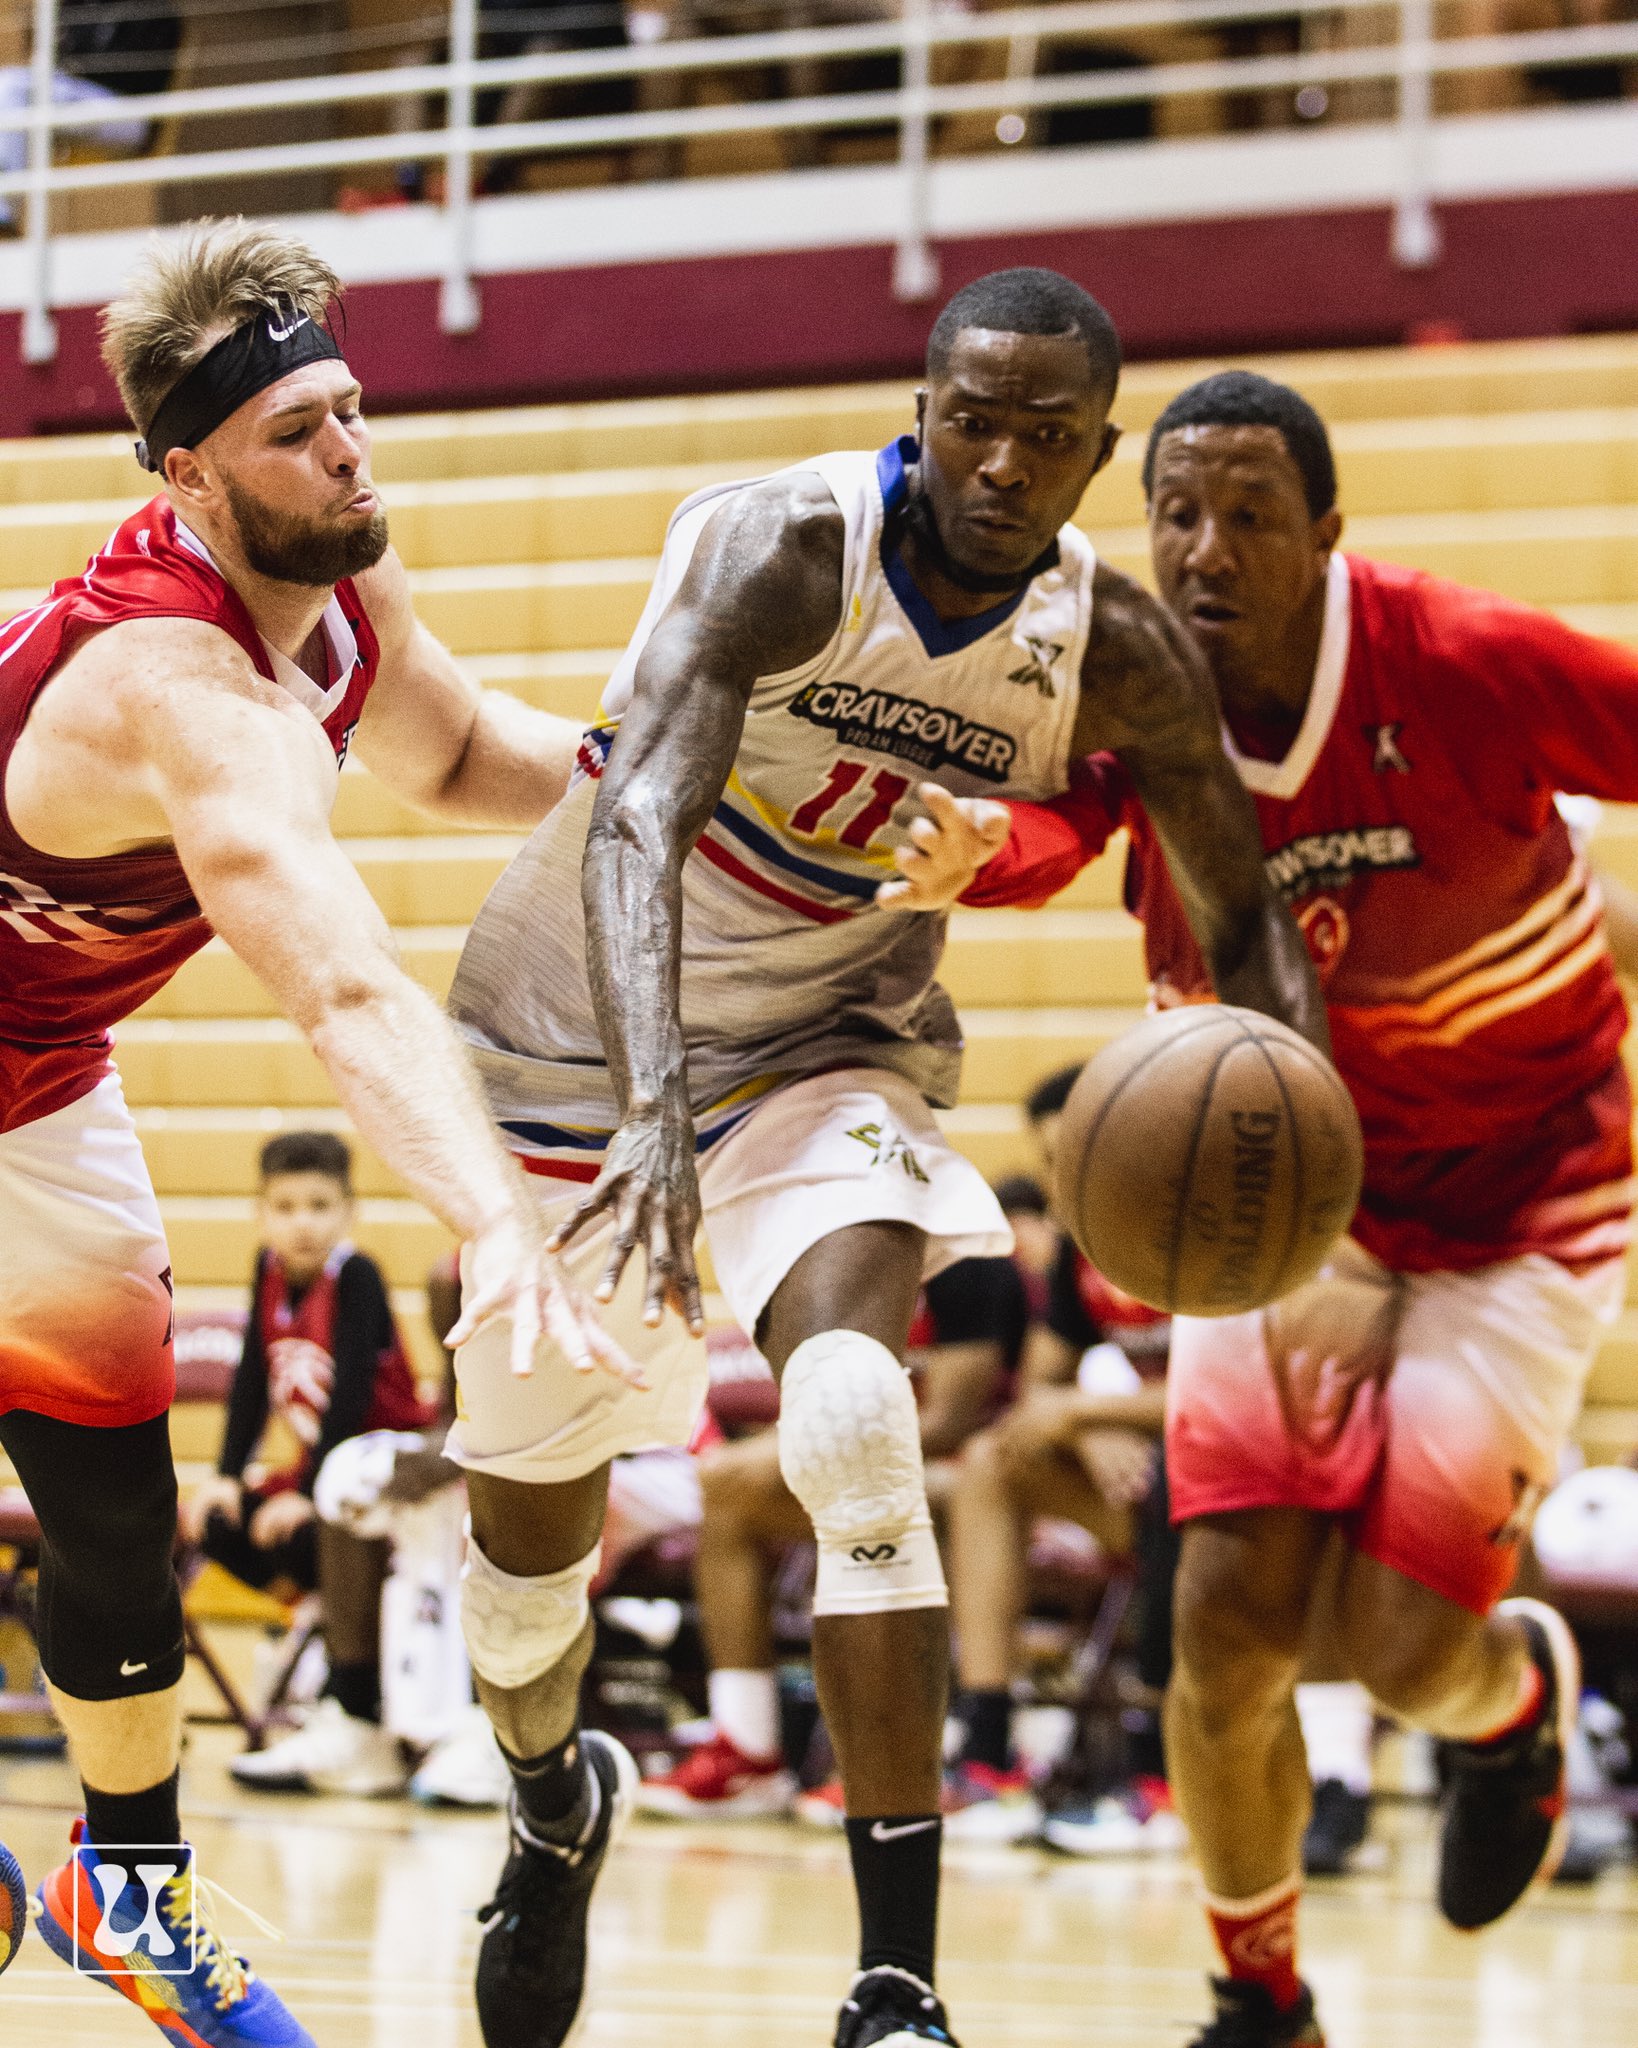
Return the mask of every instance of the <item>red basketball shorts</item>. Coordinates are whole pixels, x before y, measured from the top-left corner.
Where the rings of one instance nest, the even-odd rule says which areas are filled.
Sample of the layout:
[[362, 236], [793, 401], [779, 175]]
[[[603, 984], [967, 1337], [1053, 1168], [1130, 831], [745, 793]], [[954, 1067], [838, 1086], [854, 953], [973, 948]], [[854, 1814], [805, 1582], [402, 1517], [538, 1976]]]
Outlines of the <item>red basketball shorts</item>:
[[74, 1423], [116, 1428], [148, 1420], [168, 1408], [174, 1387], [171, 1335], [170, 1261], [156, 1199], [117, 1074], [110, 1072], [88, 1094], [34, 1121], [0, 1133], [0, 1414], [18, 1407]]
[[1357, 1550], [1473, 1612], [1487, 1613], [1509, 1586], [1536, 1503], [1557, 1480], [1560, 1452], [1575, 1421], [1598, 1340], [1622, 1300], [1626, 1267], [1619, 1258], [1578, 1274], [1538, 1254], [1469, 1272], [1395, 1273], [1347, 1239], [1312, 1283], [1266, 1311], [1215, 1320], [1176, 1319], [1168, 1384], [1167, 1458], [1174, 1520], [1266, 1507], [1294, 1507], [1339, 1517]]

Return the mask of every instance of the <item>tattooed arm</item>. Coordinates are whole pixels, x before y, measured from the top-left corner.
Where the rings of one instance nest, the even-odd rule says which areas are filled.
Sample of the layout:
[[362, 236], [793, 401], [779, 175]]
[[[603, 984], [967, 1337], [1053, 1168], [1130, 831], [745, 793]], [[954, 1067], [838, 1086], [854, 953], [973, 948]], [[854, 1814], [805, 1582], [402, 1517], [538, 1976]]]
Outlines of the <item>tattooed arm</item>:
[[798, 475], [735, 493], [704, 527], [683, 582], [640, 656], [632, 696], [601, 780], [588, 834], [582, 878], [592, 994], [622, 1118], [599, 1177], [552, 1241], [561, 1246], [599, 1212], [613, 1211], [617, 1230], [597, 1296], [607, 1301], [634, 1247], [644, 1245], [648, 1260], [647, 1321], [656, 1323], [669, 1297], [696, 1333], [704, 1326], [693, 1249], [700, 1212], [679, 1000], [682, 864], [722, 795], [739, 743], [755, 678], [795, 668], [822, 652], [840, 624], [845, 524], [833, 497], [816, 477]]
[[1256, 809], [1223, 750], [1218, 699], [1203, 661], [1181, 625], [1136, 583], [1099, 563], [1096, 576], [1092, 635], [1084, 665], [1082, 697], [1073, 750], [1079, 756], [1107, 749], [1120, 758], [1156, 830], [1174, 882], [1220, 998], [1279, 1017], [1329, 1054], [1330, 1042], [1324, 1007], [1309, 954], [1292, 919], [1267, 882]]

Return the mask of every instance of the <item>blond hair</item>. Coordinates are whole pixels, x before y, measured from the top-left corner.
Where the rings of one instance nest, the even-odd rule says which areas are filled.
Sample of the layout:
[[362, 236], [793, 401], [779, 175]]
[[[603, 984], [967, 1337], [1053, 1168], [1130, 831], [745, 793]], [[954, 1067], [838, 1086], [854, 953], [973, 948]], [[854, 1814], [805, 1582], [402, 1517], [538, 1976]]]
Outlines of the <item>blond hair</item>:
[[164, 398], [221, 337], [258, 313], [291, 308], [319, 321], [343, 288], [337, 274], [304, 243], [264, 223], [236, 219], [198, 221], [176, 239], [154, 239], [139, 270], [101, 315], [102, 356], [134, 425], [146, 434]]

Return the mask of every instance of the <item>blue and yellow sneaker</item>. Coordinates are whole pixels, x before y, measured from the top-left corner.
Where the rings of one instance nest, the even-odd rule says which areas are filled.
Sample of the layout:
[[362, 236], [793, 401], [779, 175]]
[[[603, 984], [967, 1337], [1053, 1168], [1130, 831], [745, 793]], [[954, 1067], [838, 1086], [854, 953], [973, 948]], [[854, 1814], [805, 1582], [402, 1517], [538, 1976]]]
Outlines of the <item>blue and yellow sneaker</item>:
[[4, 1971], [15, 1956], [26, 1929], [28, 1901], [25, 1881], [17, 1858], [4, 1844], [0, 1844], [0, 1972]]
[[126, 1997], [174, 2042], [189, 2048], [316, 2048], [311, 2035], [220, 1936], [212, 1919], [218, 1898], [231, 1903], [271, 1934], [275, 1931], [195, 1873], [191, 1860], [150, 1894], [139, 1861], [133, 1876], [90, 1841], [83, 1819], [75, 1823], [71, 1858], [43, 1880], [30, 1911], [48, 1948], [71, 1967]]

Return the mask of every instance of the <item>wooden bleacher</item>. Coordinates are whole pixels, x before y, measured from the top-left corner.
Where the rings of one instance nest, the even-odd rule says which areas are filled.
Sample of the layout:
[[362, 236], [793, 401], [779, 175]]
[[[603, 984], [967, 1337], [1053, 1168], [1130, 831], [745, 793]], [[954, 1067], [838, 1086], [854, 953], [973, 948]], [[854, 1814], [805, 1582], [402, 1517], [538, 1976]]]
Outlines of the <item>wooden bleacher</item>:
[[[681, 495], [705, 481], [756, 473], [826, 447], [878, 445], [912, 421], [908, 386], [898, 385], [387, 419], [375, 423], [375, 465], [423, 616], [479, 674], [553, 710], [585, 717], [639, 611], [667, 517]], [[1333, 423], [1351, 546], [1550, 605], [1586, 628], [1638, 643], [1638, 338], [1308, 356], [1264, 365], [1301, 386]], [[272, 1130], [296, 1121], [343, 1122], [318, 1064], [235, 960], [213, 945], [119, 1033], [119, 1060], [163, 1203], [185, 1302], [242, 1289], [251, 1266], [255, 1153]], [[1138, 930], [1118, 907], [1119, 860], [1107, 857], [1043, 913], [958, 913], [944, 976], [963, 1010], [970, 1041], [962, 1105], [946, 1121], [954, 1138], [989, 1174], [1032, 1163], [1016, 1100], [1040, 1075], [1094, 1048], [1133, 1019], [1144, 996]], [[343, 776], [336, 825], [392, 921], [411, 969], [434, 991], [446, 989], [467, 923], [517, 842], [488, 835], [454, 836], [415, 817], [352, 764]], [[33, 600], [52, 577], [79, 565], [141, 494], [126, 437], [108, 435], [0, 445], [0, 556], [8, 565], [0, 615]], [[1175, 365], [1129, 371], [1116, 413], [1129, 431], [1113, 467], [1095, 482], [1080, 516], [1110, 559], [1137, 574], [1146, 570], [1138, 471], [1144, 432], [1166, 399], [1203, 366]], [[360, 1154], [361, 1237], [386, 1265], [413, 1340], [429, 1365], [420, 1284], [446, 1236], [374, 1157]], [[1621, 1456], [1638, 1444], [1638, 1307], [1603, 1349], [1582, 1434], [1593, 1456]], [[1638, 813], [1607, 813], [1598, 858], [1638, 886]]]

